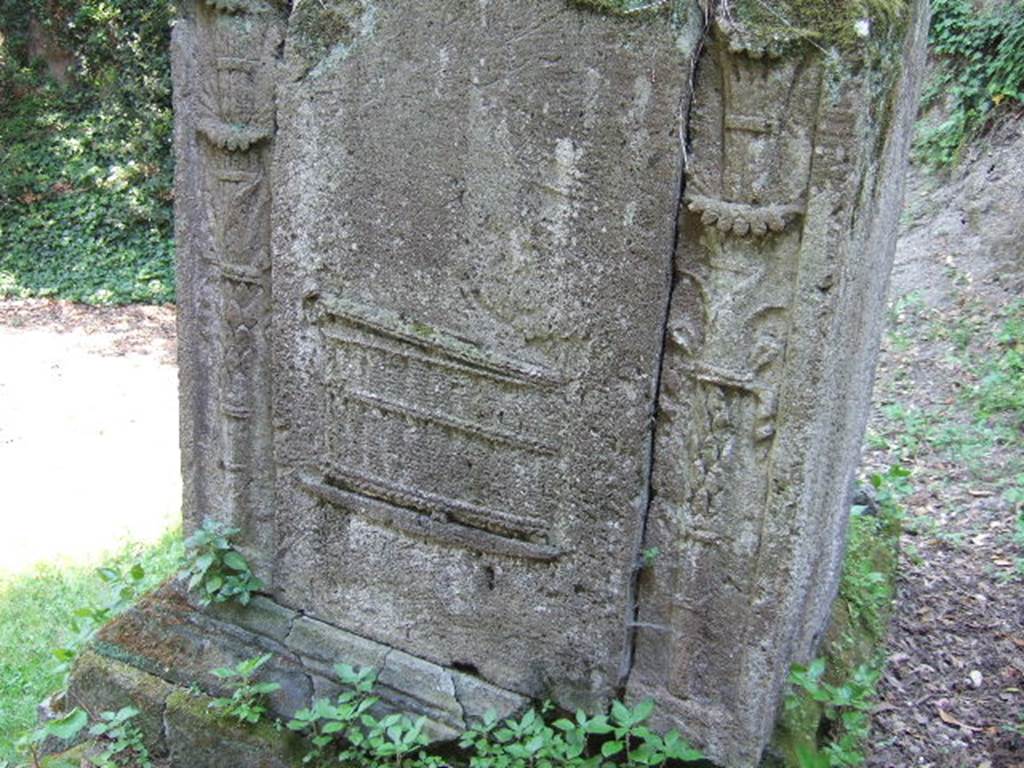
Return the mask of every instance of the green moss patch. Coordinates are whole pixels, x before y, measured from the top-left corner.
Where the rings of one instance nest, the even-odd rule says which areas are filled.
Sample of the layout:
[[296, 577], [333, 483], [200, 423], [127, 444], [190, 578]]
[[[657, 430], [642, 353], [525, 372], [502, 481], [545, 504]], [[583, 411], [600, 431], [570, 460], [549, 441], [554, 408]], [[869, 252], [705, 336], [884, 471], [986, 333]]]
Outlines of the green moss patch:
[[908, 17], [908, 0], [770, 0], [721, 0], [720, 13], [741, 23], [749, 33], [766, 42], [808, 40], [821, 45], [852, 46], [883, 30], [902, 29]]
[[839, 596], [834, 606], [830, 628], [822, 648], [822, 656], [806, 667], [795, 667], [790, 679], [792, 688], [776, 731], [773, 747], [777, 765], [787, 768], [859, 764], [870, 727], [870, 711], [874, 703], [875, 689], [885, 663], [885, 644], [895, 586], [902, 515], [897, 500], [906, 487], [906, 471], [896, 466], [885, 475], [871, 478], [879, 497], [878, 511], [854, 506], [849, 529], [849, 538]]

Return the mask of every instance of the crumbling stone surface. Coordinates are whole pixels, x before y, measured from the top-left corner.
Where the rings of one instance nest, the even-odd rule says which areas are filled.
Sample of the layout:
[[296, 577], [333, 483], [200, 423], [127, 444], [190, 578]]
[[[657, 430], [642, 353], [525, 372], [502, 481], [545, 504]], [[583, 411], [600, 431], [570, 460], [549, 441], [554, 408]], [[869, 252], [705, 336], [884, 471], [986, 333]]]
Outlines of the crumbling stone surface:
[[116, 712], [125, 707], [135, 707], [140, 713], [134, 722], [142, 733], [145, 745], [154, 757], [162, 757], [168, 754], [163, 722], [164, 706], [167, 698], [173, 690], [173, 686], [158, 677], [149, 674], [135, 667], [103, 657], [88, 649], [76, 661], [75, 670], [68, 693], [69, 701], [91, 713]]
[[286, 720], [318, 698], [334, 698], [342, 687], [334, 665], [342, 663], [378, 671], [378, 684], [374, 693], [382, 700], [376, 711], [416, 713], [427, 717], [427, 732], [435, 741], [450, 741], [481, 720], [489, 709], [504, 718], [526, 709], [529, 699], [459, 671], [439, 665], [299, 614], [262, 596], [255, 599], [248, 610], [233, 606], [214, 606], [204, 609], [192, 602], [179, 583], [171, 582], [102, 629], [88, 653], [78, 662], [72, 677], [72, 701], [95, 702], [90, 711], [115, 710], [130, 703], [146, 711], [156, 711], [155, 700], [166, 698], [169, 685], [197, 687], [210, 696], [230, 696], [231, 690], [211, 671], [268, 653], [272, 655], [260, 674], [282, 686], [268, 701], [273, 716]]
[[190, 0], [174, 34], [184, 507], [188, 529], [209, 516], [232, 524], [269, 593], [249, 607], [200, 611], [172, 586], [105, 630], [96, 649], [173, 682], [218, 690], [207, 670], [262, 652], [274, 653], [275, 710], [285, 714], [333, 688], [336, 661], [377, 666], [388, 705], [429, 715], [435, 738], [449, 738], [488, 707], [512, 713], [532, 697], [598, 710], [618, 695], [657, 699], [660, 725], [679, 728], [717, 760], [739, 768], [755, 764], [768, 737], [788, 667], [810, 656], [825, 627], [841, 558], [848, 489], [863, 435], [927, 21], [926, 2], [915, 1], [907, 24], [858, 32], [832, 51], [792, 30], [766, 41], [734, 14], [707, 15], [712, 4], [679, 0], [640, 14], [604, 14], [558, 0], [480, 2]]

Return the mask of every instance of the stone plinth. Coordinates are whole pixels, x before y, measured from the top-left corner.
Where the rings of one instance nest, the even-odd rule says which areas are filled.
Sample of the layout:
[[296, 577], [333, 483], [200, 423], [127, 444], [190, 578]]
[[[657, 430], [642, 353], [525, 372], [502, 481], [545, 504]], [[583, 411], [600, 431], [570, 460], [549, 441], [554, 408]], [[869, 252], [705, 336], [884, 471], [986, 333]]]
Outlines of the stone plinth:
[[209, 669], [262, 651], [275, 653], [267, 675], [283, 683], [273, 708], [284, 715], [335, 689], [334, 662], [378, 667], [386, 706], [428, 716], [435, 739], [450, 739], [489, 708], [511, 714], [536, 697], [597, 710], [619, 697], [656, 699], [659, 725], [677, 728], [726, 766], [754, 766], [768, 738], [789, 665], [808, 659], [825, 627], [840, 564], [848, 493], [866, 418], [927, 21], [925, 3], [854, 42], [751, 28], [737, 14], [708, 15], [698, 2], [655, 3], [641, 13], [602, 14], [562, 0], [275, 2], [260, 0], [192, 0], [175, 30], [183, 468], [187, 528], [211, 517], [234, 526], [268, 593], [248, 608], [201, 612], [171, 586], [105, 631], [96, 650], [171, 683], [217, 690]]

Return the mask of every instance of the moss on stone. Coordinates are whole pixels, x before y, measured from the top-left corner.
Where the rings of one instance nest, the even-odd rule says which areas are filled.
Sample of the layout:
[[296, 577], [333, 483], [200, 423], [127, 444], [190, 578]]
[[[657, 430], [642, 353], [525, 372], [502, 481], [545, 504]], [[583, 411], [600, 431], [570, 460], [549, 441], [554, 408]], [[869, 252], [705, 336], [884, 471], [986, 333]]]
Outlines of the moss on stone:
[[198, 768], [214, 768], [225, 765], [259, 765], [265, 768], [300, 768], [307, 747], [296, 734], [266, 721], [255, 724], [241, 724], [230, 718], [225, 718], [211, 708], [212, 698], [178, 688], [167, 698], [165, 719], [173, 764]]
[[98, 749], [95, 741], [87, 741], [59, 754], [51, 755], [43, 758], [40, 763], [42, 768], [80, 768], [81, 765], [86, 764], [86, 758]]
[[909, 16], [908, 0], [721, 0], [719, 12], [740, 22], [748, 33], [763, 42], [780, 41], [787, 43], [807, 41], [823, 46], [846, 48], [859, 46], [867, 38], [904, 30]]
[[[841, 686], [853, 678], [858, 669], [866, 665], [879, 669], [884, 662], [884, 644], [891, 613], [898, 561], [900, 525], [897, 518], [884, 514], [855, 514], [851, 519], [848, 544], [839, 596], [834, 606], [829, 630], [821, 650], [827, 668], [822, 681], [834, 686]], [[806, 691], [795, 691], [788, 700], [777, 727], [773, 741], [774, 765], [792, 768], [800, 766], [796, 751], [801, 748], [817, 749], [828, 727], [825, 704], [815, 700]]]

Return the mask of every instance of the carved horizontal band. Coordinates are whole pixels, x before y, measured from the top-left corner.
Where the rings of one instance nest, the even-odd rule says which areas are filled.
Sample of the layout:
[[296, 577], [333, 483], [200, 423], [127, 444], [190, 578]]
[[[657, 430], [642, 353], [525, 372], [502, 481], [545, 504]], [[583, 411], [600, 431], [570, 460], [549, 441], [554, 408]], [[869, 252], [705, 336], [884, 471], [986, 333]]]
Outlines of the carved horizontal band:
[[562, 384], [564, 380], [555, 373], [542, 367], [500, 354], [441, 330], [407, 320], [396, 313], [379, 308], [369, 307], [339, 297], [319, 296], [314, 306], [318, 322], [340, 322], [356, 327], [380, 337], [400, 342], [405, 346], [418, 348], [444, 359], [455, 362], [477, 373], [494, 376], [526, 385], [552, 387]]
[[217, 265], [220, 271], [222, 278], [233, 282], [259, 286], [264, 286], [266, 271], [252, 266], [219, 261]]
[[771, 232], [782, 233], [794, 219], [804, 213], [804, 207], [795, 204], [754, 206], [750, 204], [730, 202], [697, 194], [689, 194], [686, 199], [690, 211], [701, 215], [701, 220], [704, 225], [710, 227], [715, 226], [721, 233], [730, 233], [740, 236], [764, 236]]
[[555, 447], [539, 440], [504, 430], [497, 429], [421, 408], [413, 405], [383, 398], [373, 394], [356, 390], [345, 391], [345, 397], [353, 399], [371, 407], [419, 421], [438, 425], [445, 428], [485, 440], [545, 456], [553, 456], [557, 454]]
[[226, 151], [245, 151], [260, 143], [271, 139], [272, 132], [268, 128], [232, 124], [212, 119], [200, 120], [197, 131], [215, 146]]
[[454, 520], [474, 527], [516, 536], [530, 536], [545, 532], [548, 526], [542, 521], [534, 518], [486, 508], [469, 502], [447, 498], [438, 494], [412, 488], [347, 467], [332, 464], [327, 471], [327, 480], [333, 486], [413, 510], [425, 515]]
[[737, 372], [704, 363], [699, 363], [695, 365], [684, 365], [682, 369], [684, 373], [695, 378], [699, 381], [729, 389], [734, 389], [752, 393], [757, 391], [753, 374]]
[[476, 551], [549, 562], [561, 556], [561, 550], [548, 545], [511, 538], [455, 522], [438, 519], [402, 505], [396, 505], [389, 501], [339, 487], [335, 483], [309, 475], [302, 475], [299, 479], [300, 485], [315, 497], [341, 509], [358, 514], [375, 523], [390, 527], [412, 536]]

